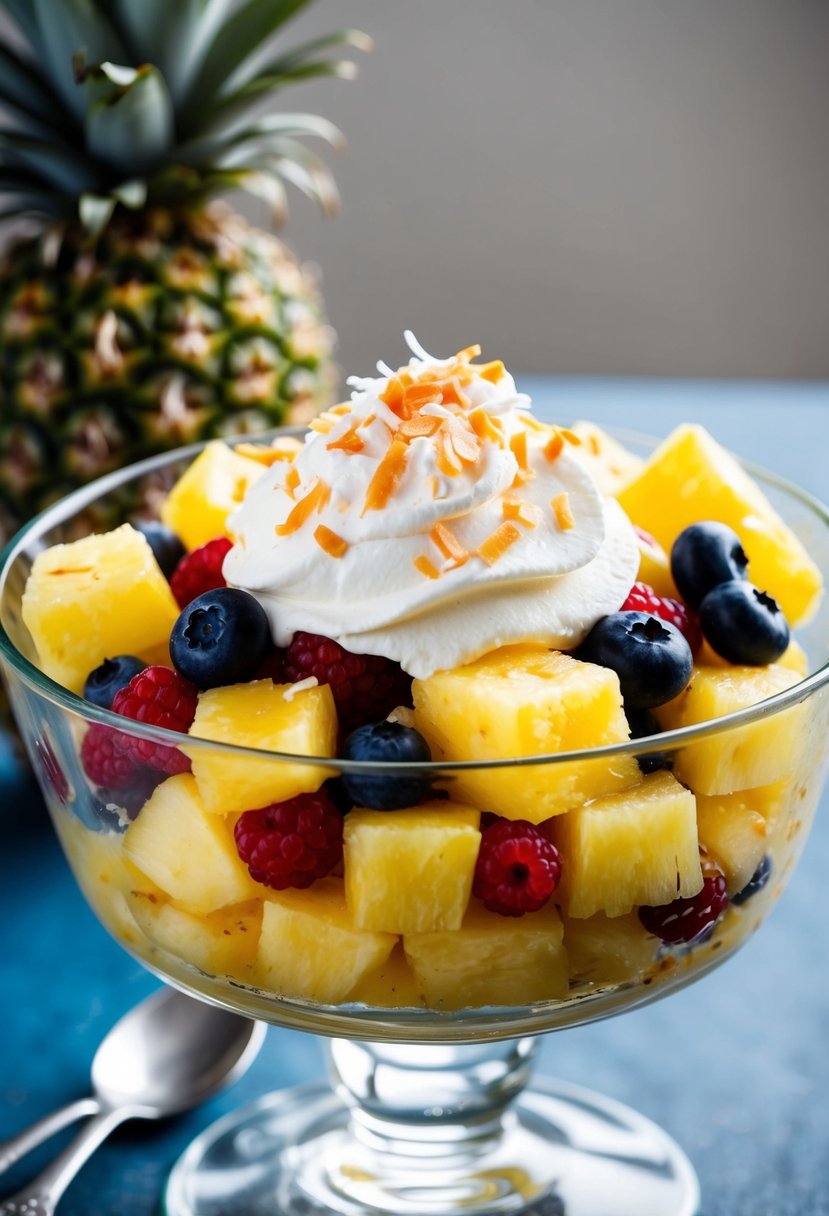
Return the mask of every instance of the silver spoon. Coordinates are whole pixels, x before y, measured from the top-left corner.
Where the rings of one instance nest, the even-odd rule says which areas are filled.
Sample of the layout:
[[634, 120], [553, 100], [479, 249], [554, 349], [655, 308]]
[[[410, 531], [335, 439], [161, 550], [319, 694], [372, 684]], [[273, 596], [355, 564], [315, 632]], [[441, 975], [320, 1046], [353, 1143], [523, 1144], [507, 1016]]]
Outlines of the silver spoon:
[[75, 1139], [34, 1182], [0, 1204], [0, 1216], [52, 1216], [63, 1192], [92, 1153], [120, 1123], [133, 1118], [156, 1120], [192, 1109], [243, 1075], [257, 1055], [265, 1038], [266, 1026], [167, 989], [162, 989], [127, 1013], [104, 1038], [95, 1055], [90, 1074], [95, 1095], [75, 1102], [37, 1123], [0, 1148], [0, 1173], [38, 1144], [79, 1117], [92, 1116]]

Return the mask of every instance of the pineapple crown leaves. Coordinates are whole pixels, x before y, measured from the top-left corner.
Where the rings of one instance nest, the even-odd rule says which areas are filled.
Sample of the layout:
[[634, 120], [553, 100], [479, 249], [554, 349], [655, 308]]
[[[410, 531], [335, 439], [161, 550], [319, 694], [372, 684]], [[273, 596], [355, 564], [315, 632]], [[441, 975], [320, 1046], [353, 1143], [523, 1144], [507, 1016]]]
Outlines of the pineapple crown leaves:
[[239, 188], [267, 201], [280, 221], [287, 215], [285, 182], [317, 201], [326, 213], [335, 210], [339, 199], [328, 167], [301, 141], [315, 137], [336, 148], [342, 144], [341, 132], [326, 119], [310, 114], [273, 111], [277, 94], [295, 82], [325, 76], [352, 79], [357, 70], [342, 48], [371, 49], [371, 40], [359, 31], [341, 30], [286, 50], [274, 48], [275, 35], [310, 0], [0, 0], [0, 7], [15, 26], [14, 44], [0, 47], [0, 193], [5, 201], [0, 217], [34, 214], [51, 219], [70, 219], [77, 214], [89, 232], [101, 231], [118, 205], [127, 208], [195, 204], [220, 191]]

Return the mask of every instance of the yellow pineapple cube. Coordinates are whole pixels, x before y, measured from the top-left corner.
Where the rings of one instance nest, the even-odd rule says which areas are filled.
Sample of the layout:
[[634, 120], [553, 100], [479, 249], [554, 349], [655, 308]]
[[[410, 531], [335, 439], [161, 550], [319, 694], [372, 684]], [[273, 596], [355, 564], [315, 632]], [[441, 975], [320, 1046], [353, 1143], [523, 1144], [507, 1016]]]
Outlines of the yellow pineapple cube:
[[571, 430], [583, 441], [575, 450], [576, 457], [588, 468], [602, 493], [615, 497], [622, 488], [638, 475], [644, 463], [643, 459], [631, 452], [618, 441], [595, 424], [588, 421], [576, 421]]
[[[91, 831], [72, 815], [62, 815], [55, 820], [59, 836], [73, 871], [88, 903], [108, 931], [120, 941], [128, 945], [135, 945], [140, 936], [128, 904], [127, 895], [138, 877], [130, 865], [123, 848], [123, 838], [120, 834]], [[147, 890], [157, 891], [153, 883], [140, 877]]]
[[[198, 738], [264, 750], [307, 756], [332, 757], [336, 754], [337, 715], [329, 685], [295, 689], [293, 685], [274, 685], [270, 679], [248, 683], [216, 688], [200, 694], [195, 718], [189, 733]], [[207, 812], [222, 814], [260, 808], [317, 789], [331, 773], [320, 766], [284, 760], [232, 756], [204, 747], [183, 748], [191, 757], [193, 774]]]
[[128, 523], [106, 534], [92, 535], [70, 543], [57, 545], [37, 554], [22, 598], [22, 616], [35, 644], [42, 670], [58, 683], [74, 691], [80, 691], [88, 674], [107, 657], [119, 654], [141, 654], [166, 644], [180, 610], [144, 536]]
[[757, 484], [734, 458], [703, 427], [686, 423], [675, 430], [654, 452], [639, 476], [623, 488], [618, 499], [632, 521], [651, 532], [667, 550], [685, 527], [702, 520], [717, 520], [732, 527], [739, 534], [749, 560], [749, 575], [753, 583], [775, 596], [791, 624], [807, 619], [815, 611], [822, 589], [822, 575], [797, 536], [780, 517]]
[[[701, 795], [729, 794], [785, 780], [797, 770], [805, 736], [808, 706], [800, 704], [746, 726], [724, 730], [681, 750], [676, 757], [674, 771], [678, 779]], [[751, 706], [798, 683], [798, 672], [777, 665], [766, 667], [724, 666], [695, 666], [689, 686], [676, 698], [653, 712], [664, 730], [703, 723]]]
[[[537, 644], [502, 647], [463, 667], [438, 672], [428, 678], [414, 681], [415, 726], [427, 739], [435, 761], [488, 760], [556, 753], [628, 740], [629, 731], [616, 674], [608, 669], [585, 663]], [[452, 797], [505, 817], [538, 823], [599, 795], [634, 784], [640, 776], [634, 759], [622, 756], [611, 762], [582, 761], [454, 774], [449, 778]]]
[[379, 967], [366, 975], [349, 994], [349, 1001], [357, 1002], [375, 1008], [424, 1008], [425, 1001], [418, 982], [407, 959], [401, 943], [397, 943], [389, 956]]
[[[784, 653], [775, 662], [776, 666], [783, 667], [795, 672], [801, 677], [805, 677], [809, 670], [809, 663], [808, 656], [796, 639], [792, 639]], [[715, 652], [707, 642], [703, 642], [697, 657], [698, 666], [733, 667], [729, 663]]]
[[260, 896], [264, 888], [254, 882], [238, 855], [230, 828], [222, 819], [206, 813], [194, 778], [189, 773], [168, 778], [154, 792], [124, 836], [124, 851], [138, 869], [145, 874], [165, 893], [195, 913], [207, 913]]
[[346, 906], [342, 880], [329, 878], [320, 880], [306, 890], [289, 890], [271, 893], [264, 903], [262, 929], [255, 969], [255, 983], [265, 990], [279, 995], [333, 1004], [344, 1001], [362, 980], [386, 961], [397, 941], [396, 935], [357, 929]]
[[548, 830], [562, 857], [562, 880], [556, 897], [571, 918], [584, 919], [602, 911], [609, 917], [623, 916], [639, 906], [668, 904], [678, 896], [693, 896], [702, 888], [694, 796], [665, 771], [646, 776], [636, 788], [599, 798], [555, 821]]
[[356, 927], [399, 934], [459, 929], [469, 901], [480, 842], [480, 811], [446, 801], [427, 804], [390, 813], [354, 808], [345, 819], [344, 840], [344, 864], [346, 899]]
[[564, 942], [568, 959], [571, 979], [602, 986], [631, 982], [643, 977], [655, 960], [657, 944], [642, 925], [636, 913], [610, 918], [600, 912], [586, 919], [564, 918]]
[[127, 900], [136, 924], [153, 944], [209, 975], [228, 976], [241, 981], [250, 980], [252, 966], [257, 952], [262, 920], [262, 904], [257, 900], [228, 907], [200, 916], [169, 902], [161, 901], [137, 887], [128, 893]]
[[706, 852], [720, 864], [727, 882], [729, 895], [741, 891], [751, 879], [766, 851], [768, 842], [768, 827], [765, 817], [752, 806], [751, 790], [734, 794], [697, 798], [697, 815], [699, 840]]
[[265, 466], [259, 461], [237, 453], [225, 443], [217, 440], [208, 444], [180, 478], [167, 497], [161, 509], [161, 518], [179, 537], [189, 551], [219, 537], [232, 535], [228, 528], [228, 517], [242, 503], [249, 488], [263, 473]]
[[460, 930], [405, 935], [403, 942], [406, 955], [429, 1008], [449, 1010], [488, 1005], [515, 1006], [565, 998], [568, 992], [568, 971], [561, 920], [555, 907], [550, 903], [539, 911], [516, 918], [508, 918], [488, 911], [473, 900]]

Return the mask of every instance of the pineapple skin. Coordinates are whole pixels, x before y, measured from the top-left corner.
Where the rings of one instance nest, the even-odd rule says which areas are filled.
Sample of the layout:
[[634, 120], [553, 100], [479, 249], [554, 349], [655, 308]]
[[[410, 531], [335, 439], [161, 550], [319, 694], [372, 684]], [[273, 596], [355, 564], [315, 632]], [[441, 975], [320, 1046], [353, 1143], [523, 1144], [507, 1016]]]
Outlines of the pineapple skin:
[[[222, 203], [200, 208], [119, 213], [94, 242], [73, 225], [13, 244], [0, 267], [0, 539], [2, 543], [33, 514], [89, 480], [146, 457], [193, 442], [242, 433], [256, 433], [284, 423], [306, 421], [331, 400], [337, 379], [331, 358], [334, 342], [314, 277], [276, 237], [249, 224]], [[152, 506], [164, 487], [148, 480], [137, 495], [98, 509], [93, 525], [109, 524], [131, 510]]]

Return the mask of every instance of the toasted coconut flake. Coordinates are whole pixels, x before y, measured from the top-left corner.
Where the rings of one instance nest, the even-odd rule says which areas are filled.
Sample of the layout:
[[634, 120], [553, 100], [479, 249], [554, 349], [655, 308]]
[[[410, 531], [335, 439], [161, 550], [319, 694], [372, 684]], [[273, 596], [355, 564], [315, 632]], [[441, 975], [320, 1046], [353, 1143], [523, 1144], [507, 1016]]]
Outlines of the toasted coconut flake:
[[492, 416], [482, 407], [478, 407], [468, 414], [468, 422], [472, 429], [481, 441], [488, 440], [498, 444], [502, 449], [505, 445], [505, 438], [501, 422], [498, 418]]
[[290, 535], [300, 529], [314, 511], [322, 511], [330, 498], [330, 487], [318, 477], [310, 490], [294, 506], [285, 521], [281, 524], [276, 525], [275, 531], [278, 536]]
[[526, 431], [520, 431], [513, 434], [510, 438], [509, 442], [510, 448], [517, 461], [520, 471], [525, 472], [529, 469]]
[[566, 428], [559, 428], [559, 431], [565, 440], [573, 446], [582, 446], [582, 441], [581, 437], [571, 430]]
[[430, 533], [430, 538], [446, 559], [450, 559], [456, 568], [464, 564], [469, 558], [469, 553], [450, 529], [438, 521], [433, 527]]
[[491, 566], [503, 556], [507, 549], [521, 537], [521, 532], [513, 521], [505, 521], [478, 547], [477, 554], [486, 564]]
[[403, 397], [403, 409], [411, 414], [420, 409], [425, 405], [441, 401], [441, 385], [426, 382], [413, 384], [404, 390]]
[[[234, 449], [237, 454], [249, 459], [256, 461], [266, 467], [270, 467], [277, 463], [293, 461], [296, 455], [301, 448], [300, 444], [292, 440], [284, 439], [269, 445], [246, 443], [237, 444]], [[277, 442], [283, 445], [290, 443], [296, 445], [291, 447], [285, 446], [275, 446]]]
[[414, 415], [409, 419], [401, 423], [396, 434], [408, 440], [420, 437], [432, 437], [440, 427], [443, 420], [439, 416], [420, 414]]
[[556, 429], [544, 449], [544, 455], [547, 460], [552, 463], [559, 457], [564, 447], [564, 438], [560, 431]]
[[570, 504], [568, 492], [562, 492], [554, 497], [551, 502], [551, 506], [558, 526], [560, 530], [565, 531], [572, 529], [575, 525], [575, 521]]
[[311, 420], [308, 425], [310, 429], [322, 434], [328, 434], [332, 430], [339, 420], [333, 416], [331, 412], [326, 412]]
[[285, 476], [284, 484], [284, 488], [286, 492], [291, 498], [295, 498], [295, 492], [299, 487], [301, 483], [300, 474], [294, 465], [291, 465]]
[[314, 540], [330, 557], [338, 559], [342, 558], [349, 548], [348, 542], [321, 523], [314, 531]]
[[470, 360], [480, 356], [481, 352], [481, 348], [479, 344], [472, 344], [457, 353], [455, 357], [459, 362], [469, 362]]
[[542, 511], [538, 506], [526, 500], [513, 497], [505, 497], [502, 504], [504, 519], [518, 522], [529, 528], [536, 528], [542, 519]]
[[506, 372], [505, 366], [501, 360], [495, 360], [488, 363], [480, 365], [476, 368], [479, 377], [492, 383], [496, 383], [502, 379]]
[[284, 701], [291, 702], [300, 693], [318, 686], [319, 682], [317, 676], [309, 676], [302, 680], [298, 681], [283, 688], [282, 697]]
[[408, 444], [403, 439], [393, 439], [383, 458], [377, 467], [367, 489], [362, 512], [363, 516], [368, 510], [382, 510], [397, 490], [405, 468], [408, 450]]
[[337, 450], [342, 451], [347, 454], [353, 454], [358, 453], [364, 449], [364, 441], [357, 433], [359, 423], [355, 422], [337, 439], [331, 441], [325, 445], [328, 450]]
[[420, 573], [426, 577], [433, 580], [440, 578], [440, 572], [427, 556], [421, 555], [415, 559], [413, 563], [415, 568]]

